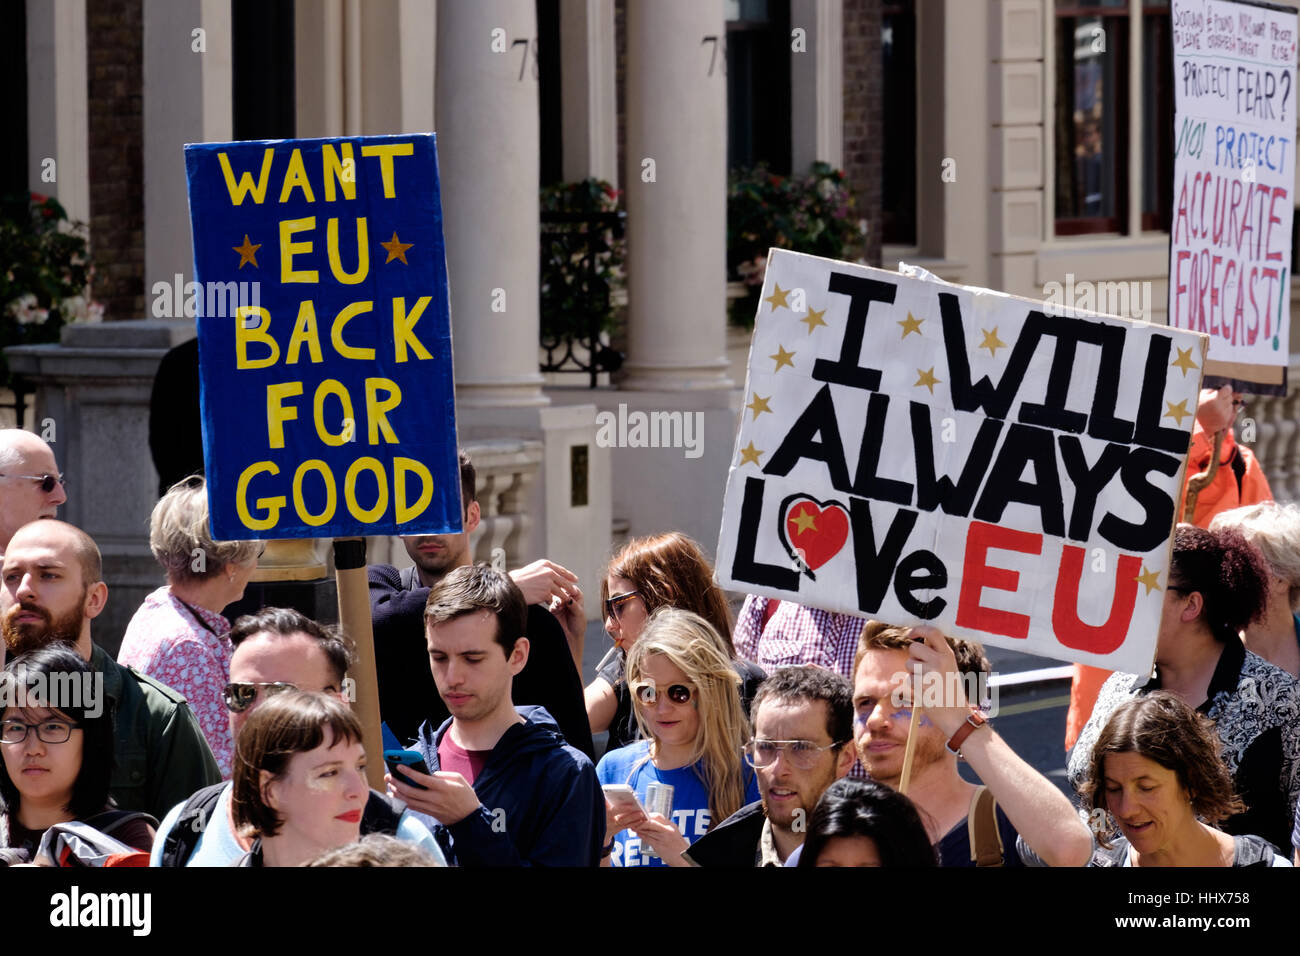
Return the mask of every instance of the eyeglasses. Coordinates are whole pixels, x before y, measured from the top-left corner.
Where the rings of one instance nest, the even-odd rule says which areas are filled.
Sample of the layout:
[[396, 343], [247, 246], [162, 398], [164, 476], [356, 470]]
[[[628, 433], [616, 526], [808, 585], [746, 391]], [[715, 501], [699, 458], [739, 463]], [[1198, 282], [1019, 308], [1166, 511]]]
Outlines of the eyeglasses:
[[41, 491], [47, 494], [52, 492], [57, 484], [63, 486], [66, 490], [67, 484], [62, 473], [57, 475], [45, 474], [37, 476], [29, 475], [6, 475], [0, 472], [0, 477], [13, 477], [31, 480], [39, 482]]
[[[671, 684], [663, 692], [672, 703], [679, 704], [685, 704], [691, 702], [693, 695], [693, 690], [690, 686], [682, 684]], [[659, 691], [655, 684], [646, 682], [634, 685], [633, 690], [637, 698], [643, 705], [650, 706], [656, 703]]]
[[21, 744], [25, 742], [30, 732], [35, 730], [39, 741], [49, 744], [60, 744], [69, 741], [72, 730], [81, 725], [65, 720], [47, 720], [37, 724], [30, 724], [17, 719], [0, 720], [0, 740], [7, 744]]
[[258, 698], [260, 690], [265, 689], [266, 696], [271, 696], [289, 690], [297, 689], [295, 684], [284, 682], [240, 682], [238, 683], [227, 683], [223, 689], [223, 698], [228, 709], [234, 713], [242, 713], [251, 707]]
[[622, 606], [626, 604], [630, 599], [639, 595], [639, 591], [634, 590], [618, 595], [612, 596], [604, 601], [604, 606], [606, 618], [611, 618], [616, 621], [620, 619]]
[[824, 746], [818, 746], [807, 740], [780, 740], [752, 739], [745, 746], [744, 751], [747, 763], [757, 769], [764, 769], [774, 765], [780, 755], [784, 750], [788, 762], [800, 770], [810, 770], [815, 766], [823, 752], [841, 747], [846, 741], [835, 742]]

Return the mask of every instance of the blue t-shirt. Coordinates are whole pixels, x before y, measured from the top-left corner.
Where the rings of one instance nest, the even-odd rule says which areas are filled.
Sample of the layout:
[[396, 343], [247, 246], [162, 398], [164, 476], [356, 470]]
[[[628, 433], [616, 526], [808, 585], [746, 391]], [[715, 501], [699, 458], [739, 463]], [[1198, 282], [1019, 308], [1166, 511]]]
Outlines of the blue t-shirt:
[[[968, 817], [952, 828], [934, 847], [941, 867], [973, 867], [977, 864], [971, 858], [971, 844]], [[1003, 865], [1007, 867], [1023, 867], [1024, 863], [1017, 852], [1017, 831], [999, 805], [996, 810], [996, 818], [1003, 851]]]
[[[688, 842], [692, 843], [707, 832], [710, 824], [709, 795], [704, 785], [702, 764], [670, 770], [660, 770], [648, 759], [649, 741], [640, 741], [605, 754], [596, 769], [600, 784], [627, 784], [633, 788], [639, 800], [645, 802], [647, 784], [653, 781], [668, 784], [674, 787], [671, 819]], [[612, 866], [666, 866], [661, 857], [648, 855], [643, 849], [640, 837], [630, 830], [622, 830], [615, 835], [611, 859]], [[746, 787], [742, 805], [759, 800], [760, 796], [756, 778], [751, 768], [742, 764]]]

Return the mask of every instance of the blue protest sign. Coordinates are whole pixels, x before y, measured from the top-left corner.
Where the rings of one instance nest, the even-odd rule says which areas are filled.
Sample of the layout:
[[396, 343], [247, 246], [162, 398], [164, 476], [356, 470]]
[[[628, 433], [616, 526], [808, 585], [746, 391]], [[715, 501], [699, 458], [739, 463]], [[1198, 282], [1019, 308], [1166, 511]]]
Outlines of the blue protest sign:
[[217, 539], [279, 538], [459, 532], [461, 517], [447, 275], [434, 135], [432, 134], [185, 145], [197, 297], [203, 442], [213, 533]]

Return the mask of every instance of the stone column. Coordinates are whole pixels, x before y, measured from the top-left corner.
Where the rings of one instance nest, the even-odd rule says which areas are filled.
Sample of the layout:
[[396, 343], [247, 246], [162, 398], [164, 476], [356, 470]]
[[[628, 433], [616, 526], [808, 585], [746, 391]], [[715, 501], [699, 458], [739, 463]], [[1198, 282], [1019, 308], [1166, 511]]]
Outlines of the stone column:
[[730, 387], [724, 355], [727, 110], [724, 50], [726, 34], [722, 0], [662, 0], [627, 4], [627, 167], [625, 171], [629, 234], [629, 355], [622, 387], [631, 390], [695, 391]]
[[796, 173], [806, 172], [814, 161], [823, 161], [836, 168], [843, 167], [843, 13], [841, 0], [791, 0], [791, 30], [804, 32], [791, 39], [791, 79], [792, 167]]
[[233, 134], [231, 14], [229, 4], [215, 0], [143, 0], [143, 129], [145, 290], [151, 300], [154, 283], [173, 284], [176, 273], [192, 279], [193, 259], [183, 147], [185, 143], [229, 141]]
[[30, 191], [57, 197], [72, 221], [89, 222], [90, 213], [88, 159], [86, 21], [86, 0], [59, 0], [55, 2], [28, 1], [26, 5], [27, 34], [28, 170]]
[[538, 367], [539, 179], [539, 111], [534, 49], [536, 22], [532, 0], [485, 0], [473, 3], [438, 4], [435, 108], [447, 254], [451, 289], [458, 406], [462, 412], [478, 408], [534, 408], [547, 404]]
[[593, 176], [618, 186], [614, 8], [613, 0], [560, 0], [560, 40], [563, 140], [563, 176], [566, 181], [577, 181]]

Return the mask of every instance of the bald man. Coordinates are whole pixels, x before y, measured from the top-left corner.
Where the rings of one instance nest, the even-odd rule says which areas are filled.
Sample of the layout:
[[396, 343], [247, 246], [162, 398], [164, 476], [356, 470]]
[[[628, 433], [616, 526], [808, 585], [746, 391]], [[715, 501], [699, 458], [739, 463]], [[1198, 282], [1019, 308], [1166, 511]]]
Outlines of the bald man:
[[24, 525], [39, 518], [52, 518], [56, 516], [57, 508], [68, 500], [51, 446], [30, 431], [15, 429], [0, 429], [0, 555], [6, 550], [15, 532]]
[[11, 657], [56, 642], [70, 643], [90, 664], [97, 679], [91, 692], [98, 698], [81, 704], [91, 710], [101, 706], [114, 717], [115, 765], [109, 791], [121, 809], [143, 811], [160, 820], [170, 808], [194, 792], [221, 779], [217, 764], [184, 697], [150, 678], [117, 663], [91, 640], [91, 623], [105, 608], [109, 589], [102, 579], [102, 558], [94, 541], [82, 530], [56, 519], [40, 519], [17, 530], [7, 544], [0, 574], [0, 630]]

